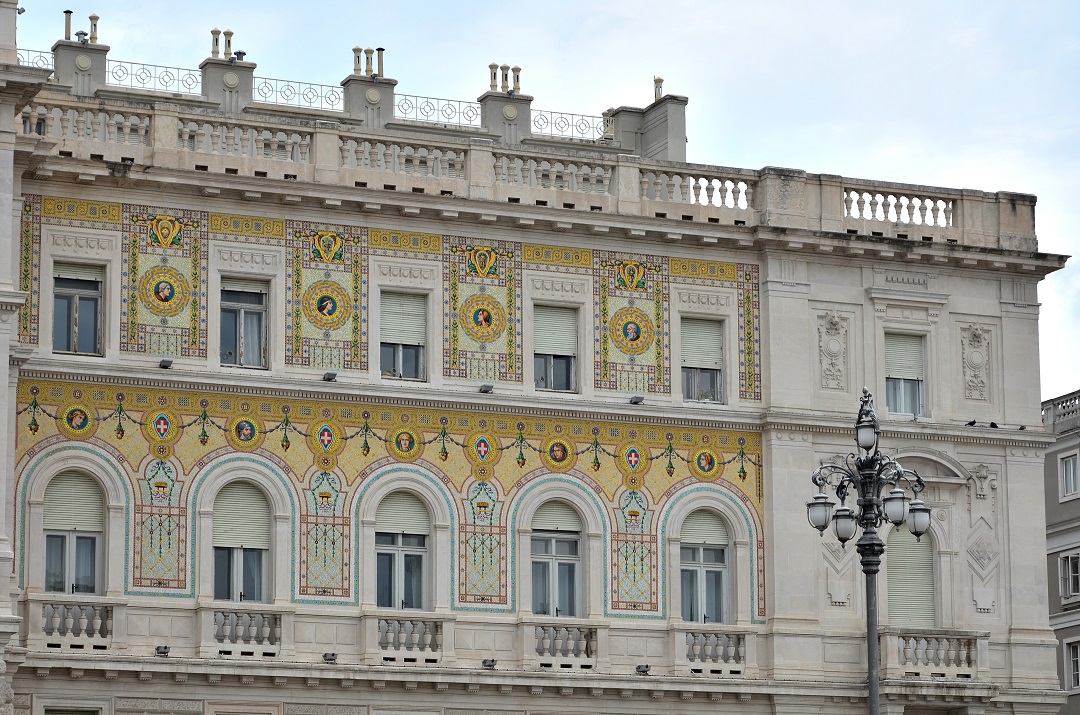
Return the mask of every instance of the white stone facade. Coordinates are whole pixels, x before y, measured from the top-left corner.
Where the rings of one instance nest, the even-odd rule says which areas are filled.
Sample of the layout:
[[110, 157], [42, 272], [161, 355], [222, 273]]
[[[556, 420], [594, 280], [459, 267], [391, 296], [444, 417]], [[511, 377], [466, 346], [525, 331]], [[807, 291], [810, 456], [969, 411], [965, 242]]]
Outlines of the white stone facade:
[[[254, 65], [215, 45], [191, 94], [113, 87], [106, 80], [107, 45], [60, 40], [53, 49], [54, 77], [15, 52], [15, 2], [0, 4], [0, 142], [0, 266], [0, 349], [11, 357], [0, 416], [3, 511], [0, 573], [10, 592], [5, 712], [194, 713], [301, 715], [699, 712], [854, 713], [866, 710], [863, 579], [855, 552], [804, 523], [812, 469], [851, 450], [853, 420], [864, 384], [877, 396], [883, 448], [926, 479], [932, 583], [915, 585], [919, 618], [891, 611], [888, 593], [911, 587], [886, 556], [880, 579], [883, 712], [1051, 713], [1062, 703], [1047, 605], [1041, 471], [1049, 438], [1039, 428], [1037, 282], [1065, 259], [1037, 252], [1033, 196], [893, 184], [775, 168], [748, 170], [685, 163], [684, 98], [667, 94], [645, 109], [623, 108], [585, 122], [585, 136], [551, 137], [511, 68], [492, 68], [491, 88], [475, 103], [478, 121], [427, 122], [362, 51], [331, 108], [261, 103]], [[724, 526], [720, 614], [704, 623], [686, 620], [689, 585], [690, 516], [705, 512]], [[101, 492], [88, 532], [56, 521], [74, 512], [51, 484], [62, 474]], [[544, 573], [533, 539], [572, 540], [557, 567], [554, 616], [540, 605]], [[235, 570], [236, 584], [258, 598], [233, 599], [220, 558], [263, 552], [261, 566]], [[418, 519], [410, 503], [427, 515], [423, 545], [409, 552], [390, 519]], [[257, 510], [228, 512], [216, 498], [240, 482], [258, 490]], [[67, 576], [88, 558], [71, 545], [62, 568], [48, 549], [95, 537], [92, 577]], [[91, 327], [61, 296], [96, 299], [94, 342], [61, 350]], [[226, 531], [265, 523], [247, 546], [227, 543]], [[377, 554], [417, 575], [383, 579]], [[558, 532], [550, 503], [577, 525]], [[693, 349], [705, 330], [716, 354]], [[402, 322], [396, 305], [423, 306]]]

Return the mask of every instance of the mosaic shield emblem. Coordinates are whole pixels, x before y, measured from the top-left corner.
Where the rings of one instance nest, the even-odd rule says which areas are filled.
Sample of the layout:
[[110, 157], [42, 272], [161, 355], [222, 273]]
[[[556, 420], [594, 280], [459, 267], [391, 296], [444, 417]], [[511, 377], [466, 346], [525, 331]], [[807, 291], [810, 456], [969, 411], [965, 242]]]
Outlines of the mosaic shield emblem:
[[154, 420], [154, 430], [160, 438], [165, 438], [168, 434], [171, 428], [171, 422], [167, 415], [160, 413]]
[[336, 233], [327, 231], [319, 231], [311, 236], [311, 250], [312, 258], [325, 262], [337, 262], [342, 260], [343, 256], [343, 248], [344, 242], [340, 235]]
[[491, 447], [490, 443], [486, 437], [479, 437], [474, 444], [474, 449], [479, 460], [483, 461], [487, 459], [491, 452]]
[[318, 440], [323, 449], [328, 451], [333, 445], [336, 438], [333, 429], [325, 425], [319, 430]]
[[633, 261], [624, 261], [617, 267], [617, 282], [620, 287], [630, 289], [645, 289], [645, 270], [641, 263]]
[[164, 247], [180, 247], [183, 243], [180, 235], [182, 225], [175, 217], [163, 215], [156, 216], [148, 222], [150, 243]]

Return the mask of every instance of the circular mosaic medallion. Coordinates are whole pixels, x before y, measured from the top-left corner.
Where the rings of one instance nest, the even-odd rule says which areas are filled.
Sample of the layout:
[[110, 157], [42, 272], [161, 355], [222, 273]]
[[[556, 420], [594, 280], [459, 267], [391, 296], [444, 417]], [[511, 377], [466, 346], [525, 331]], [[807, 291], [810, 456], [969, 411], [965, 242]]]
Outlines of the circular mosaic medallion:
[[390, 454], [400, 461], [410, 462], [419, 457], [423, 450], [423, 445], [420, 444], [420, 436], [412, 429], [405, 428], [392, 431], [388, 436], [387, 448]]
[[172, 445], [181, 437], [180, 421], [176, 414], [168, 410], [160, 410], [158, 411], [148, 411], [144, 413], [143, 418], [145, 422], [142, 427], [143, 434], [151, 445]]
[[608, 331], [614, 344], [619, 350], [628, 355], [641, 355], [653, 347], [654, 329], [652, 322], [644, 312], [637, 308], [625, 307], [615, 312], [609, 322]]
[[487, 473], [490, 474], [490, 468], [498, 462], [502, 455], [497, 437], [478, 432], [470, 435], [464, 440], [464, 452], [467, 459], [474, 465], [488, 467]]
[[691, 452], [689, 464], [691, 472], [700, 479], [711, 481], [716, 479], [723, 473], [724, 469], [719, 457], [711, 448], [706, 447], [702, 447]]
[[81, 404], [70, 404], [57, 412], [57, 421], [58, 427], [61, 433], [72, 439], [82, 440], [91, 437], [96, 431], [98, 423], [92, 410]]
[[315, 460], [315, 465], [320, 471], [327, 472], [337, 468], [337, 456], [332, 454], [317, 454]]
[[226, 437], [229, 444], [239, 451], [251, 451], [260, 447], [265, 439], [265, 431], [260, 419], [244, 415], [232, 418], [227, 422]]
[[309, 446], [312, 452], [317, 455], [337, 455], [344, 448], [343, 429], [335, 423], [327, 421], [312, 422], [309, 427]]
[[573, 468], [577, 460], [572, 444], [569, 440], [559, 437], [554, 437], [544, 442], [540, 452], [541, 460], [548, 469], [554, 472], [566, 472]]
[[158, 265], [149, 268], [139, 281], [139, 294], [143, 303], [150, 312], [161, 317], [173, 317], [183, 312], [188, 305], [190, 297], [190, 288], [184, 276], [177, 270], [171, 267]]
[[466, 334], [473, 339], [481, 343], [490, 343], [497, 339], [504, 331], [506, 327], [506, 316], [504, 308], [491, 296], [486, 294], [474, 294], [464, 301], [459, 312], [459, 323]]
[[305, 290], [302, 301], [302, 308], [308, 320], [318, 328], [324, 330], [334, 330], [343, 326], [350, 316], [352, 307], [350, 298], [345, 289], [335, 281], [324, 280], [312, 284]]

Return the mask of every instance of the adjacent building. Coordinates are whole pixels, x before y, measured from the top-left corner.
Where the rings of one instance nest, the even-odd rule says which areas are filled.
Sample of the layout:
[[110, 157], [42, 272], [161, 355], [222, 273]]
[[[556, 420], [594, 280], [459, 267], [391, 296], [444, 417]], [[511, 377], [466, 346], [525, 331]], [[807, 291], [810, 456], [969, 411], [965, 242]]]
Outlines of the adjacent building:
[[1045, 479], [1050, 623], [1059, 641], [1058, 669], [1062, 686], [1069, 697], [1061, 712], [1068, 715], [1080, 712], [1080, 614], [1080, 532], [1080, 476], [1077, 469], [1080, 458], [1080, 391], [1043, 402], [1043, 421], [1047, 430], [1058, 439], [1046, 452]]
[[686, 163], [685, 98], [655, 88], [655, 102], [587, 117], [534, 108], [517, 67], [476, 68], [487, 89], [475, 103], [406, 95], [381, 51], [357, 49], [339, 86], [267, 79], [215, 29], [209, 57], [194, 71], [116, 60], [90, 17], [89, 31], [40, 52], [15, 47], [15, 2], [0, 3], [0, 239], [0, 349], [10, 356], [0, 418], [3, 510], [0, 555], [7, 676], [0, 693], [18, 715], [165, 713], [324, 715], [511, 713], [857, 713], [866, 710], [863, 579], [853, 549], [816, 535], [804, 519], [812, 469], [852, 451], [853, 423], [864, 384], [876, 395], [884, 448], [926, 479], [933, 526], [921, 541], [893, 531], [881, 579], [882, 700], [887, 713], [1052, 713], [1062, 704], [1044, 575], [1043, 453], [1054, 439], [1038, 429], [1038, 281], [1065, 261], [1037, 251], [1033, 195], [909, 185], [770, 167], [756, 170]]

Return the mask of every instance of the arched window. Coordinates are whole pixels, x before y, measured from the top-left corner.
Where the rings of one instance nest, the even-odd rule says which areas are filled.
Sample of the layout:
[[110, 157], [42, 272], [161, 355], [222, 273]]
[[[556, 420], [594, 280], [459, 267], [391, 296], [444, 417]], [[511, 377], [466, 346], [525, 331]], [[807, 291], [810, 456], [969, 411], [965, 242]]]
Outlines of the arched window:
[[579, 514], [568, 504], [561, 501], [550, 501], [541, 505], [534, 514], [531, 525], [532, 531], [531, 549], [532, 559], [532, 609], [535, 614], [562, 617], [578, 617], [581, 612], [581, 540], [582, 524]]
[[265, 494], [253, 484], [245, 481], [234, 481], [222, 487], [214, 501], [213, 526], [214, 570], [214, 599], [221, 600], [264, 602], [268, 600], [271, 533], [270, 507]]
[[381, 608], [404, 609], [424, 609], [428, 600], [427, 593], [428, 546], [431, 528], [431, 516], [425, 503], [414, 494], [406, 491], [395, 491], [385, 496], [379, 504], [376, 513], [375, 540], [376, 562], [376, 605]]
[[728, 604], [728, 552], [729, 536], [727, 526], [721, 517], [711, 510], [699, 509], [688, 515], [682, 524], [680, 555], [681, 611], [683, 621], [691, 623], [726, 622], [730, 619]]
[[889, 621], [891, 625], [905, 627], [930, 628], [936, 627], [934, 549], [930, 534], [924, 534], [919, 541], [905, 528], [892, 530], [888, 536], [886, 558]]
[[103, 571], [101, 553], [104, 531], [104, 496], [98, 483], [91, 477], [76, 472], [64, 472], [52, 478], [46, 488], [44, 500], [43, 527], [45, 539], [45, 580], [44, 587], [47, 592], [89, 594], [100, 594]]

